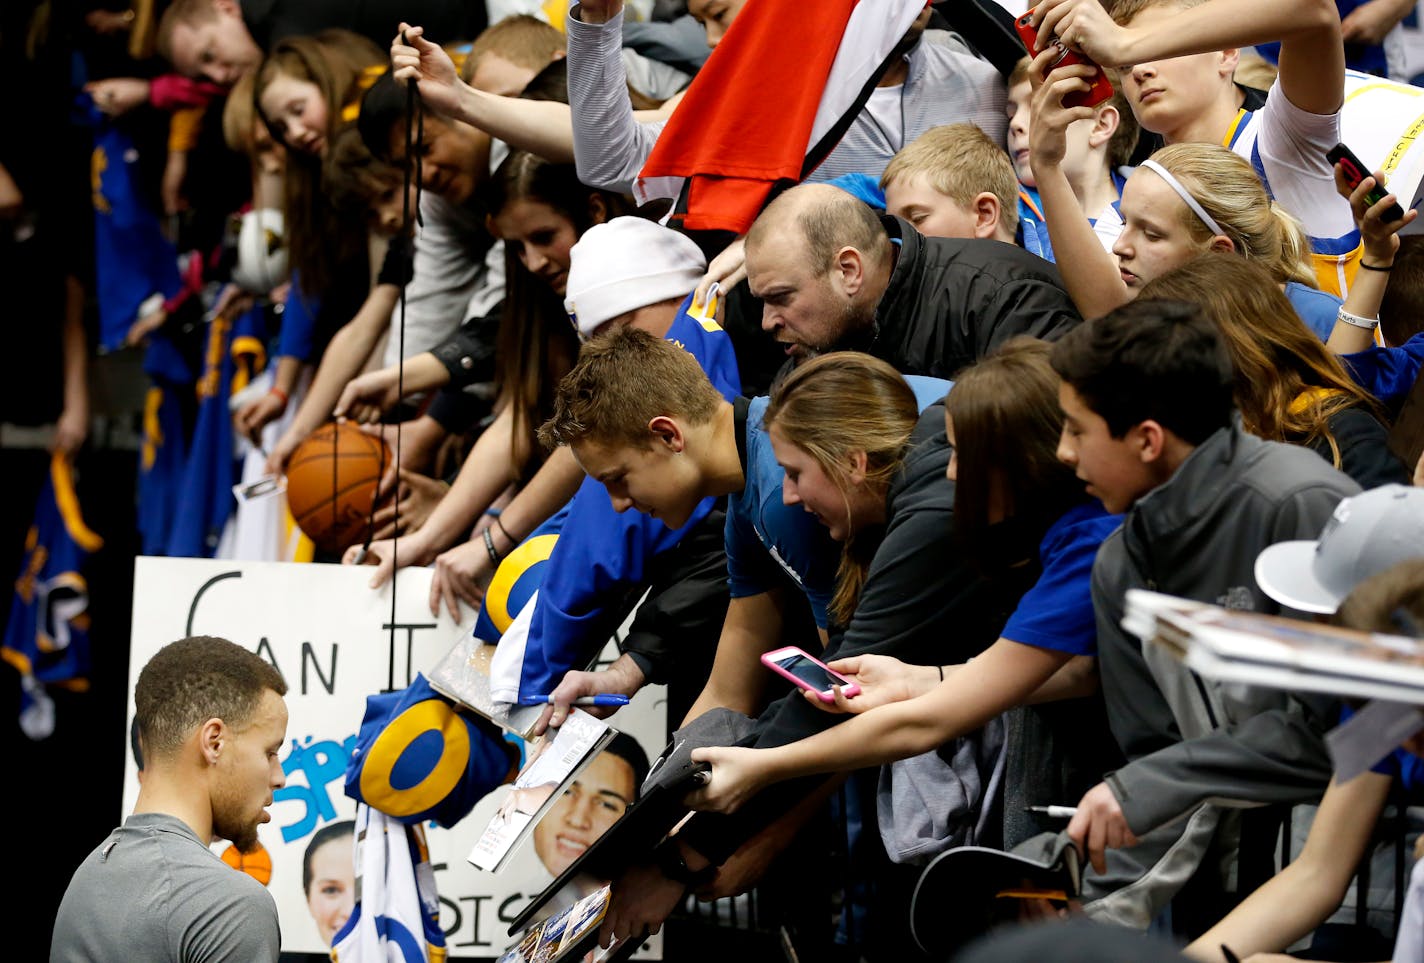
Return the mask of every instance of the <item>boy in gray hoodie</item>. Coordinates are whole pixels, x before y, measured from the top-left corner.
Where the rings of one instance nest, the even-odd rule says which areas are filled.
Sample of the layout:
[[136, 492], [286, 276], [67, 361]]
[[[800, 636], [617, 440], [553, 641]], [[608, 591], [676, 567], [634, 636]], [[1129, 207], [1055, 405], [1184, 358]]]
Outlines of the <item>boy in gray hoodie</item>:
[[[1053, 365], [1064, 381], [1060, 398], [1066, 417], [1059, 454], [1112, 513], [1126, 513], [1122, 527], [1105, 541], [1093, 566], [1092, 593], [1097, 618], [1100, 674], [1112, 732], [1130, 763], [1083, 796], [1068, 830], [1097, 870], [1084, 886], [1088, 913], [1104, 920], [1145, 928], [1202, 866], [1224, 867], [1220, 876], [1195, 881], [1220, 895], [1235, 888], [1237, 859], [1207, 859], [1212, 850], [1231, 857], [1243, 842], [1273, 852], [1274, 838], [1264, 827], [1244, 833], [1234, 808], [1315, 801], [1331, 778], [1322, 735], [1335, 716], [1329, 699], [1201, 680], [1160, 648], [1127, 633], [1121, 625], [1126, 590], [1143, 588], [1233, 608], [1275, 614], [1284, 610], [1257, 586], [1252, 569], [1260, 550], [1279, 541], [1316, 536], [1341, 499], [1359, 491], [1358, 486], [1306, 448], [1261, 440], [1243, 432], [1234, 407], [1232, 365], [1215, 327], [1195, 304], [1140, 299], [1068, 333], [1054, 348]], [[1194, 924], [1177, 917], [1173, 928], [1188, 932]]]

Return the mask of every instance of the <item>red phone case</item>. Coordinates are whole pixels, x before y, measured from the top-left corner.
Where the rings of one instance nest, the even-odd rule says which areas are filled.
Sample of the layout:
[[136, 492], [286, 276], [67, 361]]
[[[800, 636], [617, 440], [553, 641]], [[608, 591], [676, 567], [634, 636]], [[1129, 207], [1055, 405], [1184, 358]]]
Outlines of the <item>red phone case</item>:
[[[1049, 71], [1058, 67], [1079, 64], [1086, 64], [1094, 67], [1096, 72], [1090, 80], [1090, 88], [1087, 92], [1070, 94], [1063, 99], [1065, 107], [1094, 106], [1112, 97], [1114, 89], [1103, 68], [1090, 59], [1068, 48], [1055, 36], [1052, 43], [1060, 50], [1061, 56], [1050, 65]], [[1036, 55], [1037, 41], [1037, 32], [1032, 25], [1032, 10], [1015, 20], [1015, 27], [1031, 57]]]

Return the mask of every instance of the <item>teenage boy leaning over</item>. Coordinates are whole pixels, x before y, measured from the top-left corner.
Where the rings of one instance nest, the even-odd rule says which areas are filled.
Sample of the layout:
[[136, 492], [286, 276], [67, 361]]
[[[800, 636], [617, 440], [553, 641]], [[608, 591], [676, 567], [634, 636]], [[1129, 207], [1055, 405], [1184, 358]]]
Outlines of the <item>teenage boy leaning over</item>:
[[[1063, 380], [1060, 398], [1066, 417], [1059, 453], [1111, 513], [1126, 513], [1122, 527], [1104, 542], [1093, 568], [1092, 590], [1099, 640], [1099, 668], [1112, 732], [1130, 762], [1085, 795], [1067, 831], [1088, 853], [1098, 874], [1088, 892], [1090, 915], [1145, 927], [1202, 864], [1214, 836], [1229, 855], [1239, 829], [1217, 804], [1293, 803], [1317, 799], [1331, 775], [1321, 736], [1330, 710], [1329, 701], [1200, 680], [1165, 652], [1121, 628], [1125, 594], [1129, 588], [1144, 588], [1228, 607], [1269, 613], [1281, 610], [1255, 583], [1252, 564], [1262, 548], [1279, 541], [1315, 537], [1342, 498], [1360, 491], [1355, 483], [1304, 448], [1260, 440], [1242, 432], [1233, 402], [1231, 364], [1215, 328], [1195, 304], [1150, 300], [1134, 302], [1069, 332], [1053, 349], [1052, 363]], [[1274, 838], [1252, 838], [1249, 828], [1240, 843], [1273, 847]], [[1202, 880], [1219, 894], [1225, 884]], [[1127, 847], [1105, 859], [1105, 848]], [[1173, 918], [1179, 932], [1191, 923]]]

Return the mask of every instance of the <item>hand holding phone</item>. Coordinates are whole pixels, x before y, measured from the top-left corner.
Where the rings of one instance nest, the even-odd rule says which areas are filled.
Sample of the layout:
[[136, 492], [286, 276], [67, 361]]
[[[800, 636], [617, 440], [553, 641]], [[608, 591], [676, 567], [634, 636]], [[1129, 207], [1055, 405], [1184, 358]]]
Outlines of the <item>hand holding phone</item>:
[[830, 670], [827, 666], [798, 647], [790, 646], [764, 653], [761, 657], [762, 663], [771, 670], [785, 677], [799, 687], [816, 694], [819, 699], [826, 703], [835, 703], [834, 686], [840, 686], [843, 695], [847, 698], [853, 697], [861, 691], [857, 684]]
[[[1049, 67], [1049, 72], [1058, 67], [1085, 63], [1095, 69], [1094, 75], [1088, 80], [1090, 88], [1087, 92], [1070, 94], [1063, 99], [1064, 107], [1094, 106], [1107, 100], [1113, 96], [1114, 88], [1102, 67], [1087, 57], [1067, 47], [1057, 36], [1053, 36], [1050, 43], [1058, 48], [1060, 55]], [[1036, 56], [1038, 52], [1038, 32], [1033, 25], [1033, 10], [1031, 9], [1015, 21], [1015, 27], [1030, 56]]]
[[[1358, 188], [1365, 178], [1373, 176], [1366, 165], [1343, 143], [1338, 143], [1327, 151], [1327, 157], [1333, 165], [1340, 167], [1347, 183], [1352, 191]], [[1389, 193], [1377, 177], [1376, 184], [1367, 194], [1367, 207], [1378, 203]], [[1404, 212], [1398, 203], [1394, 203], [1382, 213], [1380, 220], [1388, 225], [1404, 217]]]

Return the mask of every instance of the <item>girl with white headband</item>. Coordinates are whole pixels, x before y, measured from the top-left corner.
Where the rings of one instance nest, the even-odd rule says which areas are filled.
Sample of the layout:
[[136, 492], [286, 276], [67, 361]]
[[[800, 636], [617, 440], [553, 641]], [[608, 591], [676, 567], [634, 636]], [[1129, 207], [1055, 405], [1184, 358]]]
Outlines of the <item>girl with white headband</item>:
[[1067, 124], [1091, 114], [1091, 107], [1063, 107], [1062, 97], [1086, 87], [1087, 67], [1056, 68], [1034, 94], [1030, 157], [1058, 265], [1067, 289], [1084, 317], [1098, 317], [1135, 298], [1142, 285], [1211, 249], [1239, 253], [1267, 267], [1303, 320], [1324, 342], [1340, 316], [1341, 300], [1317, 289], [1308, 239], [1298, 220], [1270, 198], [1250, 163], [1225, 147], [1204, 143], [1179, 143], [1159, 149], [1125, 181], [1118, 209], [1124, 225], [1110, 253], [1104, 250], [1061, 169]]

